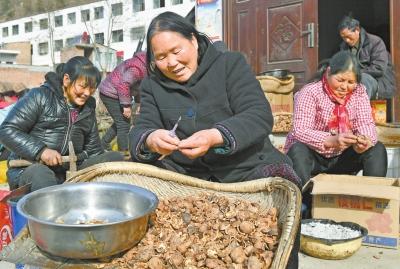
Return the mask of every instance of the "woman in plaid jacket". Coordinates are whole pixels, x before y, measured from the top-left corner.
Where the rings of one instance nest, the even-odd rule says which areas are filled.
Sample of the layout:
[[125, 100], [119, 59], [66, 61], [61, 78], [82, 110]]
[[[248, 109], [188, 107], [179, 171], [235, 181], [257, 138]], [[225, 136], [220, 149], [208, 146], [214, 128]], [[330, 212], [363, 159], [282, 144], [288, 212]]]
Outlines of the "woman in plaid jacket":
[[377, 135], [368, 96], [365, 87], [360, 82], [360, 71], [355, 57], [349, 51], [341, 51], [336, 54], [321, 68], [318, 80], [304, 86], [295, 96], [295, 105], [293, 126], [286, 140], [285, 150], [293, 162], [293, 166], [298, 176], [302, 179], [303, 185], [314, 175], [321, 173], [340, 174], [355, 174], [362, 170], [364, 176], [372, 176], [385, 177], [387, 170], [387, 156], [385, 146], [377, 140]]

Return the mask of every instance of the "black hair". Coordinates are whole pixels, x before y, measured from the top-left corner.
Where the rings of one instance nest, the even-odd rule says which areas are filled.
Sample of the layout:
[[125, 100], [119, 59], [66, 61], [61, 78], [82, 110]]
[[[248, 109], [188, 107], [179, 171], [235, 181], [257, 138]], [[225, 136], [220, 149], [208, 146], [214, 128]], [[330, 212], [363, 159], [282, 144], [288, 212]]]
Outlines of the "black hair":
[[338, 32], [342, 31], [344, 29], [348, 29], [351, 31], [355, 31], [357, 27], [358, 29], [360, 26], [360, 22], [352, 17], [351, 15], [346, 15], [348, 16], [343, 17], [341, 21], [339, 22], [338, 27]]
[[198, 61], [199, 63], [207, 48], [209, 43], [208, 38], [205, 34], [201, 33], [195, 28], [193, 24], [183, 17], [175, 13], [171, 12], [164, 12], [155, 17], [151, 22], [148, 29], [146, 37], [147, 51], [146, 55], [147, 61], [147, 66], [149, 74], [154, 74], [160, 77], [160, 73], [154, 65], [154, 56], [152, 51], [151, 40], [156, 33], [169, 31], [177, 33], [181, 35], [188, 40], [192, 40], [193, 35], [197, 39], [198, 45]]
[[87, 85], [91, 88], [97, 88], [101, 80], [101, 75], [99, 71], [88, 58], [81, 56], [75, 56], [69, 60], [65, 63], [62, 63], [57, 66], [56, 71], [57, 76], [62, 86], [65, 73], [69, 76], [71, 83], [75, 82], [78, 78], [84, 78]]
[[335, 54], [329, 59], [323, 60], [319, 65], [318, 70], [316, 74], [312, 80], [313, 81], [321, 80], [328, 67], [330, 67], [329, 74], [327, 75], [333, 75], [344, 72], [349, 71], [353, 72], [355, 74], [357, 82], [359, 83], [361, 79], [361, 73], [359, 65], [357, 60], [355, 56], [349, 51], [345, 50], [346, 51], [340, 51]]
[[11, 96], [15, 96], [18, 94], [13, 90], [9, 90], [5, 91], [1, 93], [0, 94], [0, 95], [4, 97], [6, 96], [11, 97]]

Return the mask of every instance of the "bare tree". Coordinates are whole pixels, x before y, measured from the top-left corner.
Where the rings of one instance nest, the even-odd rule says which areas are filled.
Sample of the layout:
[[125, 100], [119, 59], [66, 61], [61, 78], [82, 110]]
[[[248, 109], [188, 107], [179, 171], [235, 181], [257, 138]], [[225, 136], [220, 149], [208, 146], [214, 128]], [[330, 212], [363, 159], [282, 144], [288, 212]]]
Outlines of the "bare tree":
[[55, 70], [55, 53], [54, 34], [54, 28], [55, 24], [54, 19], [54, 12], [47, 12], [48, 18], [48, 23], [49, 41], [49, 50], [51, 58], [52, 64], [53, 69]]
[[[102, 72], [103, 78], [106, 74], [108, 65], [112, 60], [111, 50], [112, 34], [115, 26], [119, 21], [118, 15], [114, 15], [112, 8], [112, 4], [110, 0], [103, 0], [104, 6], [107, 6], [106, 10], [107, 14], [103, 14], [106, 24], [104, 28], [104, 23], [102, 29], [106, 28], [105, 29], [104, 36], [104, 42], [105, 52], [102, 54], [106, 56], [105, 57], [104, 61], [101, 61], [99, 46], [95, 39], [95, 35], [98, 34], [99, 28], [94, 24], [96, 23], [95, 19], [91, 17], [90, 20], [84, 22], [86, 30], [90, 37], [90, 41], [93, 46], [96, 57], [96, 62]], [[125, 7], [121, 12], [127, 12], [129, 8]]]

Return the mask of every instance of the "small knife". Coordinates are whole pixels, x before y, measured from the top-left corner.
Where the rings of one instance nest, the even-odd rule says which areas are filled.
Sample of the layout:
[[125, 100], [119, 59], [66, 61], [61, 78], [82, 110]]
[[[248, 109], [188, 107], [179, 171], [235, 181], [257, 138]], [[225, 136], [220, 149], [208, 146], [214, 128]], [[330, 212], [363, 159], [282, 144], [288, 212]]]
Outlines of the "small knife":
[[[174, 137], [176, 137], [176, 130], [181, 119], [181, 116], [180, 116], [177, 121], [173, 127], [169, 132], [169, 136]], [[164, 159], [167, 155], [168, 154], [165, 154], [159, 157], [161, 158], [157, 159], [160, 160]]]

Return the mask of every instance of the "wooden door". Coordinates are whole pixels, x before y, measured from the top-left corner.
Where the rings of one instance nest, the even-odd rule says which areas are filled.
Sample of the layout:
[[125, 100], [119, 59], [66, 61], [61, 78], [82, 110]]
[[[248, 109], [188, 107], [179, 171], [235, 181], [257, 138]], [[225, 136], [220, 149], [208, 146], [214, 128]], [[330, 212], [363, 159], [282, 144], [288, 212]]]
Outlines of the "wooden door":
[[238, 51], [244, 54], [249, 64], [253, 67], [253, 71], [257, 72], [256, 66], [258, 65], [257, 56], [256, 40], [258, 31], [257, 26], [257, 0], [229, 0], [224, 2], [228, 4], [228, 13], [230, 14], [224, 17], [230, 21], [224, 24], [228, 26], [227, 32], [228, 40], [225, 38], [228, 46], [231, 50]]
[[396, 91], [394, 96], [392, 99], [392, 119], [398, 123], [400, 120], [400, 37], [399, 33], [400, 23], [400, 1], [396, 0], [391, 0], [390, 5], [390, 13], [389, 15], [391, 19], [390, 22], [390, 30], [391, 50], [392, 62], [393, 60], [395, 74], [396, 78]]
[[234, 0], [232, 1], [225, 1], [226, 12], [225, 21], [226, 26], [225, 39], [230, 49], [239, 51], [243, 53], [252, 67], [255, 73], [260, 73], [268, 70], [280, 68], [287, 69], [296, 76], [296, 88], [301, 87], [316, 71], [318, 59], [317, 20], [318, 7], [317, 0]]

